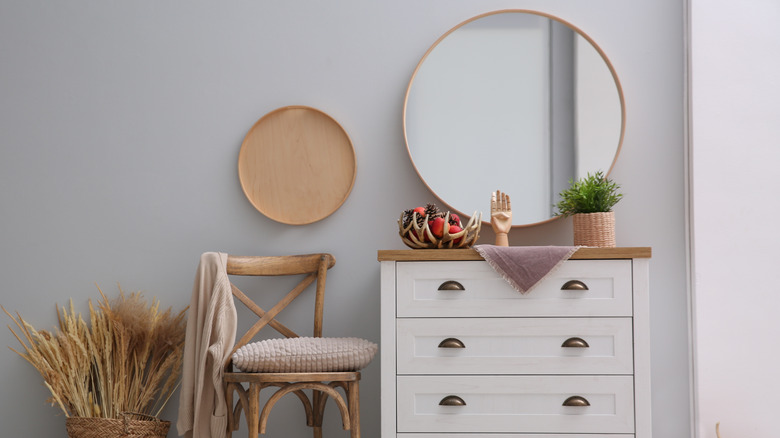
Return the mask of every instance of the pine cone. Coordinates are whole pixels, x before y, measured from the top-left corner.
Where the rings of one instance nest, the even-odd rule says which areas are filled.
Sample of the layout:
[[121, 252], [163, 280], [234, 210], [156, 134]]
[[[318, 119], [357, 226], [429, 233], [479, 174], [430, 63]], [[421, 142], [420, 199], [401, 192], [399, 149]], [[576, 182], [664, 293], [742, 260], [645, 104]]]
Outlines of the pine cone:
[[417, 223], [418, 227], [423, 227], [425, 223], [425, 216], [421, 216], [419, 213], [415, 216], [417, 216]]
[[412, 219], [413, 215], [413, 210], [411, 209], [406, 209], [408, 210], [404, 210], [402, 218], [403, 227], [406, 228], [410, 223]]
[[436, 217], [442, 216], [442, 214], [436, 206], [435, 204], [429, 203], [427, 205], [426, 203], [425, 211], [428, 216], [428, 220], [432, 220]]

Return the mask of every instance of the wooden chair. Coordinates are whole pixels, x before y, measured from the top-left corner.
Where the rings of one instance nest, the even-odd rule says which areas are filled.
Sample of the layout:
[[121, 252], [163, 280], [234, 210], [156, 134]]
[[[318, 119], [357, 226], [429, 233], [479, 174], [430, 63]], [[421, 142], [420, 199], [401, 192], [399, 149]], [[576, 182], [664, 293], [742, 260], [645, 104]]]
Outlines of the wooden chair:
[[[359, 382], [361, 375], [359, 371], [340, 372], [268, 373], [233, 372], [232, 358], [228, 358], [225, 364], [224, 380], [226, 401], [233, 414], [228, 416], [228, 438], [237, 430], [242, 410], [245, 414], [249, 438], [257, 438], [259, 433], [265, 433], [268, 417], [273, 407], [282, 396], [293, 392], [301, 401], [305, 410], [307, 425], [313, 428], [314, 438], [321, 438], [324, 407], [328, 398], [333, 399], [340, 411], [344, 430], [349, 430], [351, 438], [360, 438], [359, 413]], [[288, 338], [299, 337], [297, 334], [273, 318], [316, 280], [316, 289], [313, 337], [322, 338], [324, 294], [327, 270], [334, 266], [335, 258], [328, 254], [313, 254], [309, 255], [270, 257], [250, 257], [228, 256], [227, 271], [229, 275], [254, 276], [267, 276], [306, 275], [301, 282], [268, 311], [264, 310], [233, 284], [233, 295], [259, 317], [258, 321], [242, 336], [233, 349], [230, 356], [251, 341], [261, 328], [269, 325]], [[260, 411], [260, 390], [270, 387], [279, 387]], [[344, 392], [344, 397], [336, 390], [340, 386]], [[234, 408], [234, 394], [239, 396]], [[311, 398], [305, 390], [311, 390]]]

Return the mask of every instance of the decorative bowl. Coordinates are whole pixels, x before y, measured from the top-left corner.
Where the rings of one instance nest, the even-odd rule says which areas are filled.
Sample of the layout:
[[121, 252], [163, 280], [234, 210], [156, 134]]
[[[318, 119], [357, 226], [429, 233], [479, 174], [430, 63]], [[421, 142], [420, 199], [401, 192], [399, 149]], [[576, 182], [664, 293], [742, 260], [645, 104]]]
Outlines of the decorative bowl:
[[[436, 214], [432, 219], [429, 214], [421, 215], [415, 211], [407, 211], [402, 213], [398, 221], [399, 234], [403, 242], [409, 247], [415, 249], [469, 248], [477, 242], [482, 222], [482, 214], [475, 212], [463, 227], [458, 216], [449, 212]], [[433, 229], [438, 228], [432, 224], [436, 218], [443, 218], [445, 225], [435, 234]], [[455, 225], [462, 230], [451, 233], [449, 228]]]

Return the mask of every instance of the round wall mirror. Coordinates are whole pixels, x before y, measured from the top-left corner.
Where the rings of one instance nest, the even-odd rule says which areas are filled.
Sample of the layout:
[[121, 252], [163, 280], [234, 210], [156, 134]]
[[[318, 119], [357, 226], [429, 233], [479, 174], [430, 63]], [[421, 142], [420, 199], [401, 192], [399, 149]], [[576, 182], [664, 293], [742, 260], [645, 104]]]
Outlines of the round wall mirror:
[[469, 215], [474, 211], [489, 211], [490, 193], [498, 189], [512, 197], [513, 226], [528, 226], [553, 220], [558, 194], [574, 179], [599, 171], [609, 174], [621, 148], [625, 126], [625, 108], [622, 90], [614, 69], [602, 50], [582, 31], [561, 19], [539, 12], [524, 10], [502, 10], [477, 16], [458, 25], [436, 41], [416, 67], [407, 91], [404, 108], [404, 131], [409, 155], [420, 177], [439, 200], [453, 210]]

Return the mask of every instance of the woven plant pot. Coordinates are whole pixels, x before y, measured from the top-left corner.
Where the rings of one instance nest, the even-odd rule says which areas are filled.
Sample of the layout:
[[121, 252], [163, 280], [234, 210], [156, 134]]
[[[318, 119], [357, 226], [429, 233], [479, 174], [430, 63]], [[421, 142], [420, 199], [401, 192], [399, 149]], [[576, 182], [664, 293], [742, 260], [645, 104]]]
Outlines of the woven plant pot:
[[[170, 421], [162, 421], [154, 417], [137, 414], [124, 414], [122, 419], [115, 419], [92, 417], [71, 417], [66, 419], [66, 427], [69, 438], [166, 438], [170, 427]], [[146, 419], [132, 419], [139, 416]]]
[[615, 247], [615, 225], [614, 212], [601, 212], [597, 213], [581, 213], [573, 215], [574, 235], [574, 246], [603, 247]]

